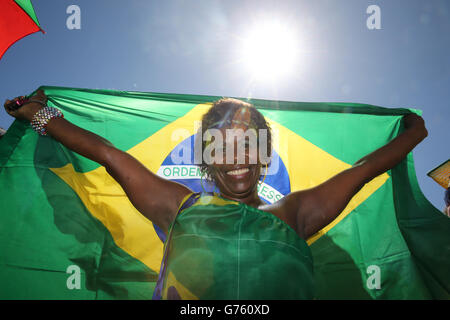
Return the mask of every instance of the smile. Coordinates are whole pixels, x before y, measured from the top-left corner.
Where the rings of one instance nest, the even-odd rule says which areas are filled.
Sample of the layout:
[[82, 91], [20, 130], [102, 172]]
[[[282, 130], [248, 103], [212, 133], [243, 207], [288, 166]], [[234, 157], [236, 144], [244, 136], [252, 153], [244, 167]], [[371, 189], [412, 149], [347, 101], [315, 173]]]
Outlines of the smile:
[[228, 175], [232, 175], [235, 176], [244, 174], [250, 171], [248, 168], [241, 168], [243, 169], [239, 169], [228, 171], [227, 173]]

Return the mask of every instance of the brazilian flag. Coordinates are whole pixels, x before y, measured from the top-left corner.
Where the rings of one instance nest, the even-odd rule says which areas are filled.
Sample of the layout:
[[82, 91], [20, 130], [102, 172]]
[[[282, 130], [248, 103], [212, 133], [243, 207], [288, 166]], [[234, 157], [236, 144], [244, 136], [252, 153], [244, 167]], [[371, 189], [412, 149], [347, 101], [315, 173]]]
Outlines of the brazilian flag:
[[[0, 299], [151, 299], [162, 259], [165, 235], [133, 207], [120, 187], [101, 166], [69, 150], [51, 138], [38, 136], [26, 122], [16, 120], [0, 142]], [[317, 299], [448, 299], [450, 290], [450, 220], [428, 202], [420, 191], [415, 174], [412, 152], [399, 165], [369, 182], [358, 192], [335, 220], [307, 241], [313, 256]], [[250, 100], [267, 119], [272, 129], [274, 147], [272, 160], [265, 180], [259, 187], [259, 196], [270, 204], [290, 192], [316, 186], [350, 166], [365, 155], [384, 145], [402, 132], [402, 115], [421, 112], [413, 109], [389, 109], [370, 105], [346, 103], [307, 103], [261, 100]], [[194, 136], [199, 126], [201, 117], [218, 97], [211, 96], [94, 90], [54, 87], [42, 87], [49, 99], [48, 105], [61, 109], [68, 120], [111, 141], [118, 148], [128, 152], [160, 176], [185, 184], [195, 191], [214, 190], [214, 186], [202, 180], [198, 169], [193, 162]]]

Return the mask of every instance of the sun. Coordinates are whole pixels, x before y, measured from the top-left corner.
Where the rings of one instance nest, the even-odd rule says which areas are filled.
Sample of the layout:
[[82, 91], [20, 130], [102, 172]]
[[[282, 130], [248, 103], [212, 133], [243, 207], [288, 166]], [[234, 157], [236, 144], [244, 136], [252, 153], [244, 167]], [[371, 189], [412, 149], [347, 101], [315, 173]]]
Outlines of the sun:
[[297, 64], [297, 57], [298, 47], [297, 38], [293, 29], [279, 21], [266, 21], [254, 25], [248, 33], [241, 38], [241, 46], [239, 53], [241, 60], [243, 66], [255, 81], [277, 81], [290, 75], [296, 72]]

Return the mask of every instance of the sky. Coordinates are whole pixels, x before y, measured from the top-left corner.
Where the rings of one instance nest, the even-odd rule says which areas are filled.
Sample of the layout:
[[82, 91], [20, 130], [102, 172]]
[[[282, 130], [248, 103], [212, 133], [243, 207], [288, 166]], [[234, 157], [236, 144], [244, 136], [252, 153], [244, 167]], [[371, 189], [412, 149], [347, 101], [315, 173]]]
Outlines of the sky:
[[[417, 0], [375, 1], [357, 0], [272, 1], [266, 0], [168, 0], [162, 1], [126, 0], [33, 0], [33, 4], [40, 23], [46, 34], [35, 33], [15, 43], [0, 60], [0, 101], [30, 93], [42, 85], [88, 88], [237, 97], [306, 102], [346, 102], [363, 103], [392, 108], [414, 108], [422, 110], [429, 136], [414, 149], [415, 168], [421, 190], [429, 201], [441, 211], [444, 206], [444, 189], [425, 174], [450, 158], [449, 138], [450, 110], [450, 2], [446, 0], [421, 1]], [[295, 56], [279, 59], [290, 63], [286, 72], [273, 78], [263, 77], [264, 72], [255, 76], [244, 53], [246, 43], [253, 31], [275, 21], [295, 46]], [[0, 127], [7, 129], [14, 120], [1, 107], [0, 114]], [[77, 5], [80, 10], [79, 29], [70, 27], [75, 21], [70, 5]], [[368, 9], [372, 5], [378, 6], [379, 15]], [[368, 28], [376, 23], [378, 28]]]

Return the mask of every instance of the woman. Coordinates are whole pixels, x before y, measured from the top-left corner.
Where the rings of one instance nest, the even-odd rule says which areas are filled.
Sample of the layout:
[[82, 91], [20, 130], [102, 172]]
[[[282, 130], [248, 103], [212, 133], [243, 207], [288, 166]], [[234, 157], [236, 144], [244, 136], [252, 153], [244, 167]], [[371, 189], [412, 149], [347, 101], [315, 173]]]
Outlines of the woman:
[[[268, 163], [260, 157], [260, 152], [255, 156], [254, 145], [247, 145], [244, 151], [244, 162], [237, 161], [239, 154], [238, 143], [232, 133], [240, 132], [267, 130], [267, 150], [270, 156], [271, 145], [270, 130], [262, 115], [252, 105], [233, 99], [223, 99], [216, 102], [202, 118], [202, 138], [208, 130], [219, 132], [225, 139], [223, 159], [234, 149], [232, 161], [221, 161], [218, 145], [214, 146], [211, 161], [203, 161], [201, 168], [215, 183], [219, 190], [218, 194], [198, 194], [178, 183], [160, 178], [127, 153], [117, 149], [109, 142], [95, 134], [82, 129], [65, 120], [60, 111], [46, 106], [46, 95], [40, 90], [37, 95], [24, 104], [20, 98], [5, 102], [5, 109], [13, 117], [31, 122], [33, 128], [40, 134], [47, 134], [70, 149], [104, 166], [109, 174], [120, 184], [135, 207], [168, 235], [155, 298], [247, 299], [309, 299], [314, 297], [311, 254], [305, 240], [334, 220], [358, 191], [369, 181], [398, 164], [428, 134], [422, 118], [413, 114], [405, 116], [405, 131], [387, 144], [359, 160], [350, 168], [341, 172], [327, 181], [311, 189], [293, 192], [273, 204], [266, 204], [261, 201], [257, 192], [258, 181]], [[208, 149], [212, 140], [205, 140], [202, 144], [204, 150]], [[9, 107], [14, 104], [22, 107], [17, 109]]]

